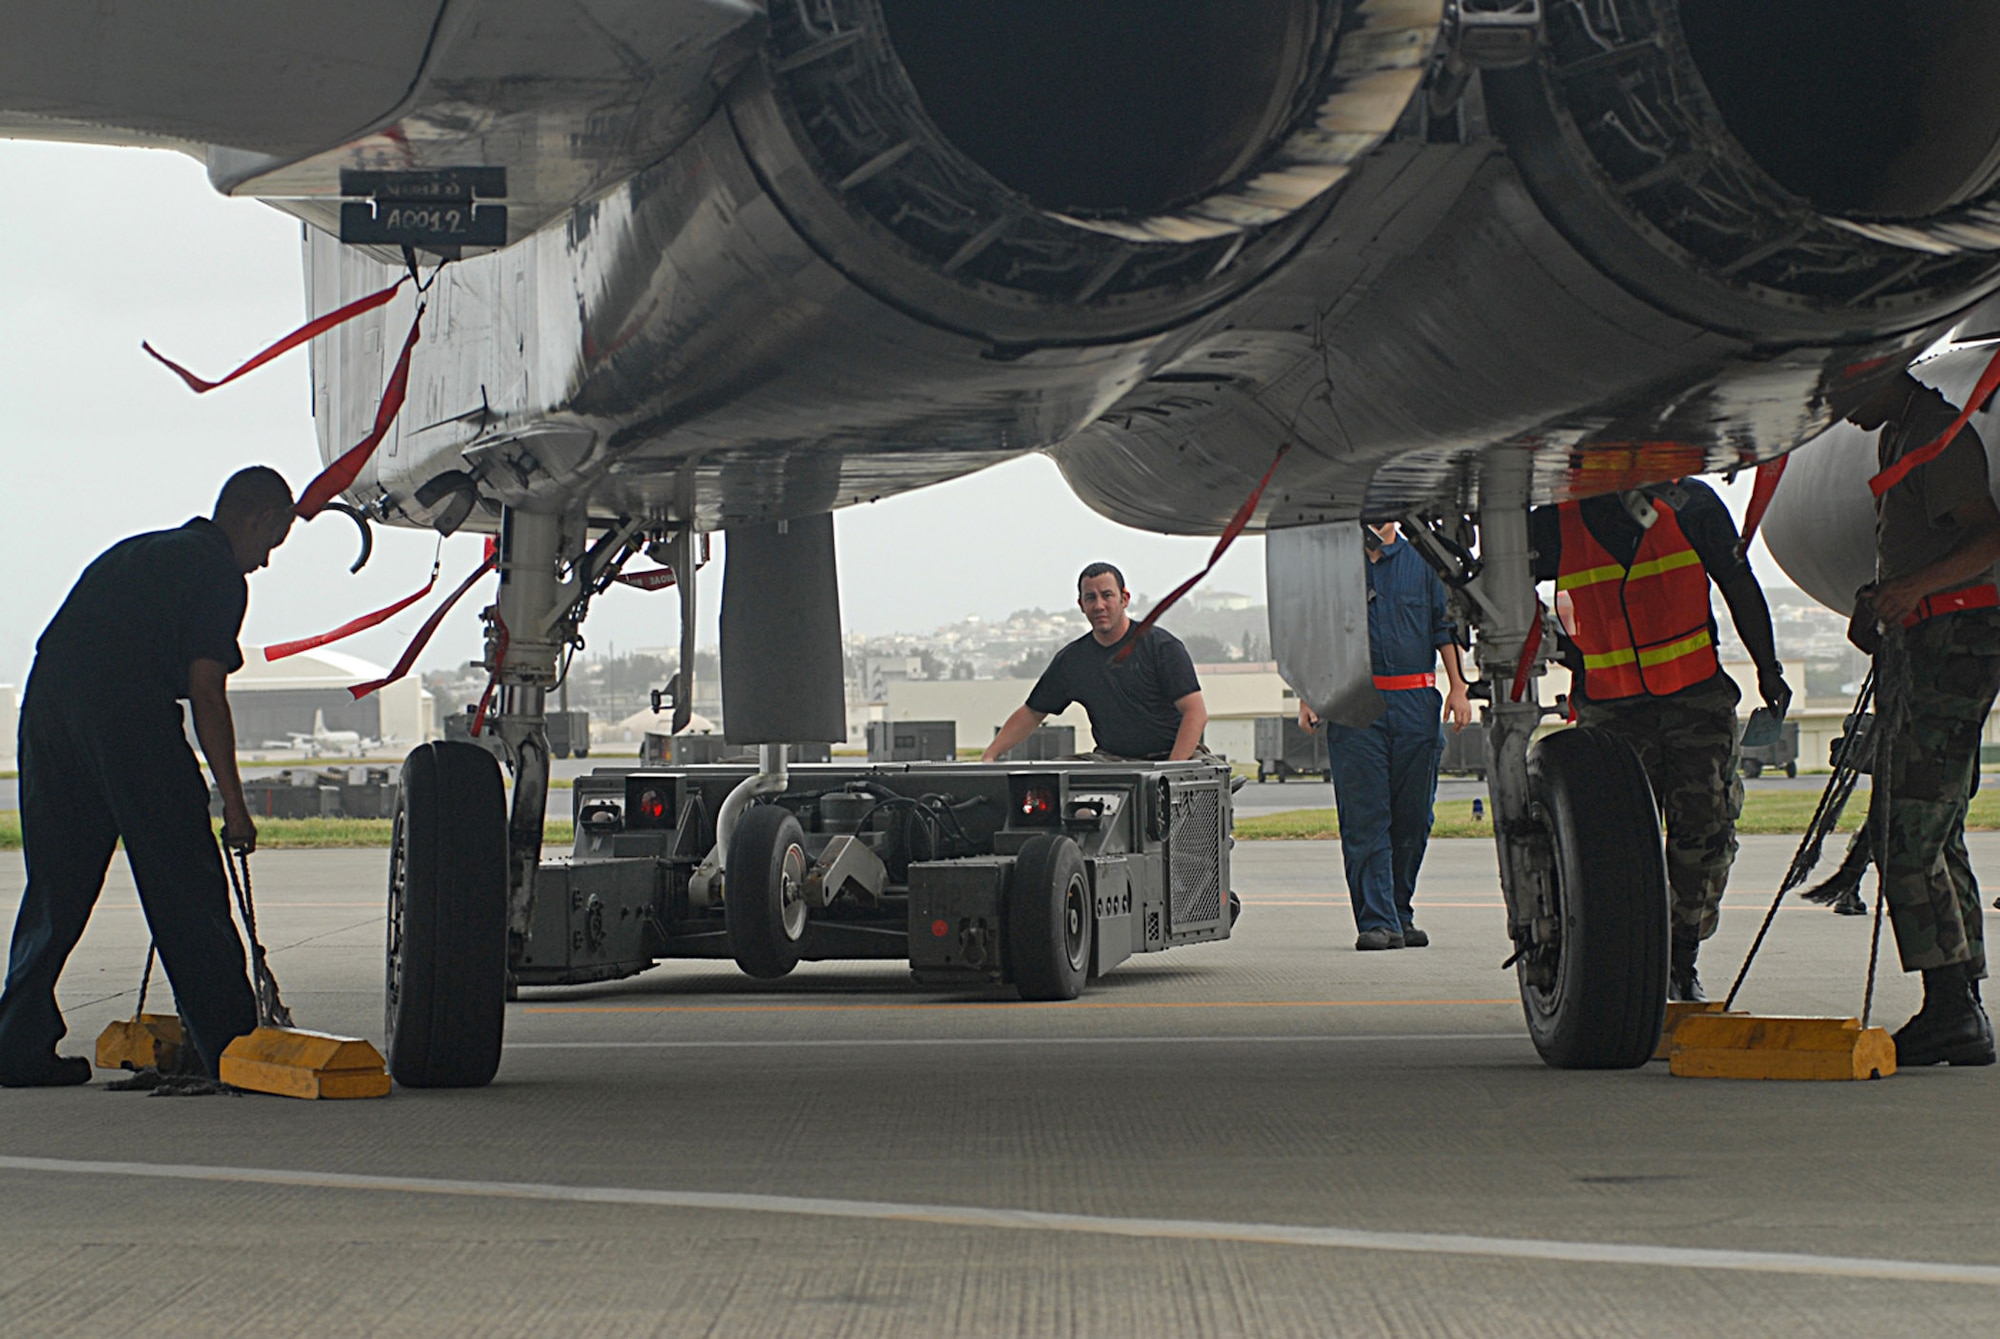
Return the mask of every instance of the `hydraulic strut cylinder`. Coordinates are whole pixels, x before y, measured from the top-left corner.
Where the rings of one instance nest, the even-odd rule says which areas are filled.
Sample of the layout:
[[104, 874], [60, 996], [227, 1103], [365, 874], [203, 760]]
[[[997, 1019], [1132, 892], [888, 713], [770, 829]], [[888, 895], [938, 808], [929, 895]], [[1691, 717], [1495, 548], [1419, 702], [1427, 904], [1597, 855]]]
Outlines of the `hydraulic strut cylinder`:
[[555, 573], [563, 542], [561, 517], [509, 509], [502, 517], [500, 592], [489, 629], [489, 660], [501, 687], [496, 725], [515, 775], [509, 829], [509, 930], [525, 937], [532, 912], [535, 874], [539, 866], [549, 777], [549, 750], [545, 715], [547, 687], [555, 682], [559, 646], [546, 631], [562, 595]]
[[1541, 614], [1533, 577], [1524, 468], [1520, 479], [1489, 479], [1479, 526], [1481, 570], [1476, 593], [1480, 617], [1476, 652], [1481, 678], [1492, 687], [1488, 713], [1489, 783], [1503, 892], [1508, 908], [1510, 932], [1521, 949], [1553, 932], [1552, 864], [1544, 827], [1531, 816], [1526, 756], [1530, 739], [1543, 714], [1536, 691], [1539, 654], [1523, 665], [1522, 654]]

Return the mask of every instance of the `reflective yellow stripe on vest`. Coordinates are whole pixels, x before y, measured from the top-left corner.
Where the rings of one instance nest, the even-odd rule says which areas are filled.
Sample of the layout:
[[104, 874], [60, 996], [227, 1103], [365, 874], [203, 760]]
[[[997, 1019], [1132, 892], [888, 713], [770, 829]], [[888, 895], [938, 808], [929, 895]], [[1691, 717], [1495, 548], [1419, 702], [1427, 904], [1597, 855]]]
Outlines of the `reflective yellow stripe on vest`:
[[1611, 581], [1620, 581], [1626, 578], [1626, 569], [1616, 563], [1559, 575], [1556, 582], [1557, 591], [1564, 591]]
[[1691, 547], [1659, 558], [1637, 563], [1630, 569], [1628, 579], [1633, 580], [1659, 575], [1669, 571], [1700, 563], [1700, 557]]
[[[1704, 629], [1668, 644], [1640, 650], [1636, 655], [1641, 668], [1651, 667], [1693, 653], [1711, 645], [1711, 639], [1708, 631]], [[1626, 653], [1628, 659], [1631, 653]]]

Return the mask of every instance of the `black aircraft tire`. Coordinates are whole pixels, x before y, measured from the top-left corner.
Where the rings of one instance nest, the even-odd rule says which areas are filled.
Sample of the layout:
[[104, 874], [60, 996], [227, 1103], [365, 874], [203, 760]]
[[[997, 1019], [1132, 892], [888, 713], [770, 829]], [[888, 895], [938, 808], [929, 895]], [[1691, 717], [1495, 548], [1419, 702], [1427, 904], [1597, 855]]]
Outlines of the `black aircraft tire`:
[[1067, 836], [1044, 834], [1027, 840], [1016, 857], [1009, 880], [1007, 953], [1014, 982], [1023, 1001], [1075, 1000], [1084, 988], [1090, 962], [1095, 913], [1087, 873], [1079, 846]]
[[789, 973], [800, 961], [800, 943], [805, 927], [804, 882], [810, 862], [805, 856], [803, 827], [789, 810], [775, 805], [754, 805], [742, 812], [731, 835], [724, 884], [725, 929], [732, 956], [741, 970], [756, 979], [777, 979]]
[[404, 1087], [482, 1087], [493, 1079], [500, 1060], [508, 986], [507, 955], [508, 836], [506, 802], [498, 763], [486, 749], [468, 742], [442, 741], [419, 746], [405, 761], [394, 824], [389, 891], [385, 1047], [390, 1075]]
[[1554, 1067], [1578, 1069], [1633, 1068], [1647, 1063], [1656, 1048], [1664, 1023], [1669, 931], [1665, 857], [1658, 813], [1650, 784], [1634, 751], [1620, 738], [1598, 729], [1580, 727], [1553, 734], [1533, 746], [1528, 761], [1530, 795], [1545, 813], [1553, 833], [1561, 941], [1552, 984], [1547, 990], [1530, 983], [1527, 962], [1521, 965], [1521, 995], [1532, 1040], [1544, 1060]]

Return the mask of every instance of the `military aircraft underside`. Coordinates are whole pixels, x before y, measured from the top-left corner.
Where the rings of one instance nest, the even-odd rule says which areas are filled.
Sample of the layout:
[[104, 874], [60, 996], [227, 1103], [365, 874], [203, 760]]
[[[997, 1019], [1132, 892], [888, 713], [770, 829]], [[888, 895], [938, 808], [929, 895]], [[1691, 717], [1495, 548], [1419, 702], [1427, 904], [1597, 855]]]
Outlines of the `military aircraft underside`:
[[[691, 610], [699, 534], [725, 531], [721, 685], [731, 739], [764, 747], [764, 764], [716, 821], [706, 865], [727, 878], [734, 817], [784, 779], [782, 746], [843, 735], [831, 513], [1036, 450], [1051, 453], [1081, 497], [1114, 519], [1167, 532], [1216, 534], [1270, 470], [1250, 524], [1268, 535], [1273, 646], [1289, 680], [1330, 719], [1363, 720], [1376, 708], [1368, 680], [1358, 517], [1404, 517], [1477, 628], [1503, 889], [1529, 1028], [1552, 1064], [1624, 1067], [1650, 1055], [1663, 1011], [1667, 934], [1660, 831], [1637, 763], [1581, 730], [1530, 751], [1547, 648], [1528, 564], [1529, 506], [1772, 459], [1822, 432], [2000, 289], [2000, 88], [1982, 69], [2000, 28], [1993, 6], [1783, 0], [1295, 0], [1168, 6], [1137, 0], [769, 0], [458, 0], [429, 10], [383, 1], [270, 12], [106, 1], [8, 17], [35, 38], [0, 52], [0, 132], [177, 146], [205, 157], [215, 184], [301, 217], [310, 308], [322, 314], [417, 271], [428, 284], [403, 414], [345, 497], [373, 523], [497, 532], [501, 581], [487, 642], [515, 789], [511, 823], [484, 778], [413, 791], [401, 863], [423, 842], [478, 845], [476, 894], [504, 900], [515, 965], [533, 919], [547, 768], [543, 705], [597, 589], [638, 554], [672, 567]], [[419, 302], [413, 287], [313, 343], [315, 414], [326, 460], [366, 436]], [[392, 1019], [415, 1003], [457, 948], [426, 931], [429, 961], [392, 963]], [[494, 972], [460, 983], [494, 1011], [505, 982]], [[399, 1078], [457, 1082], [412, 1058]]]

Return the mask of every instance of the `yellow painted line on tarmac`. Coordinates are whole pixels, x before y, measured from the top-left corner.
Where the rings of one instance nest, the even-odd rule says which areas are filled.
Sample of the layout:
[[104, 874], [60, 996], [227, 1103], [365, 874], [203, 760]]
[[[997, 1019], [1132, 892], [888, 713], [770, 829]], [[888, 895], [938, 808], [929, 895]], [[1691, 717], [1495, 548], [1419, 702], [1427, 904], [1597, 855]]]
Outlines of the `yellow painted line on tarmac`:
[[1483, 999], [1331, 1000], [1267, 1001], [1164, 1001], [1150, 1002], [1098, 1001], [1046, 1002], [1012, 1001], [940, 1001], [923, 1003], [756, 1005], [634, 1005], [630, 1006], [558, 1005], [524, 1006], [518, 1012], [533, 1014], [804, 1013], [821, 1014], [848, 1012], [1006, 1010], [1052, 1009], [1111, 1011], [1205, 1009], [1382, 1008], [1386, 1007], [1518, 1005], [1518, 997]]

